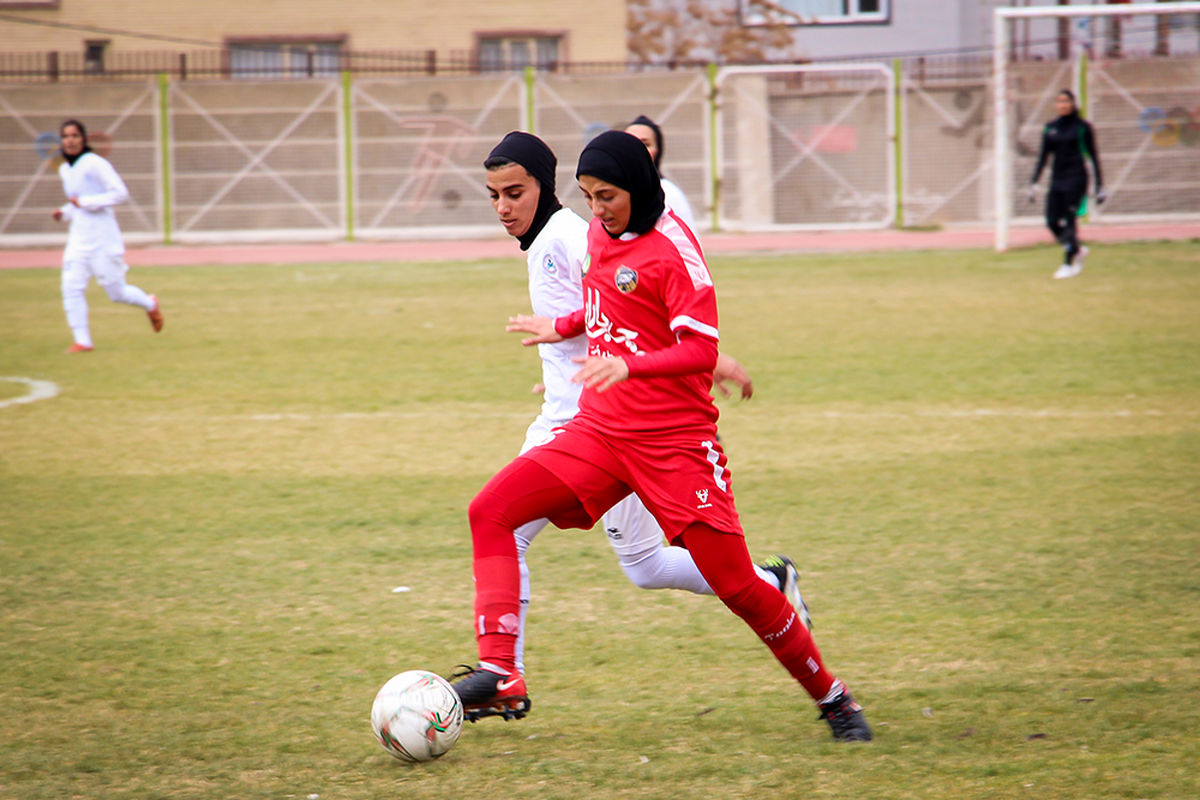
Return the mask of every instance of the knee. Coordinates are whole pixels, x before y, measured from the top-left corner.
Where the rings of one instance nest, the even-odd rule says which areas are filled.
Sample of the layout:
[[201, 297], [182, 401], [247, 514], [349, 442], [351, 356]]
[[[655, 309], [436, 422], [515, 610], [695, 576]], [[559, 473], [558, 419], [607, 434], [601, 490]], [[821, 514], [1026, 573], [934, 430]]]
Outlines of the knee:
[[473, 531], [482, 525], [494, 520], [498, 514], [498, 510], [494, 495], [484, 489], [473, 498], [468, 507], [468, 519], [470, 527]]
[[125, 283], [119, 282], [105, 282], [100, 284], [111, 301], [116, 302], [123, 302]]
[[758, 578], [756, 573], [749, 576], [741, 576], [737, 581], [727, 581], [718, 586], [713, 586], [714, 592], [722, 602], [731, 608], [736, 609], [744, 606], [761, 590], [769, 590], [766, 584]]
[[672, 588], [668, 581], [661, 547], [654, 550], [637, 553], [625, 553], [618, 551], [617, 555], [621, 569], [634, 586], [641, 589], [653, 589]]

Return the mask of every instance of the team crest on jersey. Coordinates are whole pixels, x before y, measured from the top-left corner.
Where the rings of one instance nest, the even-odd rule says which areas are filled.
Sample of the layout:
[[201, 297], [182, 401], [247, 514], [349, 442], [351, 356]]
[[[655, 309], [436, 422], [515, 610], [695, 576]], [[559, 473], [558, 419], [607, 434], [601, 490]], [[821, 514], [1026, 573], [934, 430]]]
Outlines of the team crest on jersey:
[[623, 265], [615, 272], [614, 281], [617, 288], [623, 293], [627, 294], [636, 290], [638, 283], [638, 277], [637, 272]]
[[544, 263], [544, 270], [550, 274], [556, 274], [557, 270], [557, 266], [554, 261], [552, 255], [546, 255]]
[[590, 268], [590, 264], [591, 258], [589, 251], [585, 256], [582, 264], [581, 271], [582, 275], [586, 276]]

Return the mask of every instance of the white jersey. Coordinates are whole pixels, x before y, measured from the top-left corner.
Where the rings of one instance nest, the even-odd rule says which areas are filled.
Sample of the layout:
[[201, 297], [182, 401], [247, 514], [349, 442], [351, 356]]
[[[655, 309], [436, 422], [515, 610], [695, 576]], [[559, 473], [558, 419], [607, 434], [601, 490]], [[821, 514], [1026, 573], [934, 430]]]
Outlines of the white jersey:
[[692, 208], [682, 190], [674, 183], [666, 178], [662, 178], [661, 183], [664, 193], [665, 205], [684, 221], [693, 234], [697, 232]]
[[[570, 314], [583, 307], [582, 282], [582, 265], [587, 253], [587, 237], [588, 223], [573, 211], [564, 207], [553, 214], [530, 246], [527, 254], [530, 298], [534, 315], [556, 318]], [[572, 359], [586, 354], [586, 337], [581, 335], [561, 342], [537, 345], [542, 362], [542, 382], [546, 386], [540, 415], [545, 419], [559, 424], [577, 414], [581, 385], [570, 380], [580, 367]]]
[[69, 202], [61, 207], [64, 218], [70, 221], [70, 226], [64, 260], [98, 254], [107, 255], [122, 255], [125, 249], [113, 207], [129, 198], [126, 186], [110, 163], [104, 158], [92, 152], [86, 152], [76, 159], [73, 165], [65, 162], [58, 167], [66, 197], [77, 199], [78, 207]]

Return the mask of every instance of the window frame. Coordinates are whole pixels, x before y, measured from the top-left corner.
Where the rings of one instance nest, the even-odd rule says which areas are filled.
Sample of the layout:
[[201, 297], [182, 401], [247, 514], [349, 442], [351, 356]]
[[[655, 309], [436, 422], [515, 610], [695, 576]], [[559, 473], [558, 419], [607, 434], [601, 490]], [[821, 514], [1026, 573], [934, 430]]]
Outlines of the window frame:
[[[224, 40], [224, 48], [227, 54], [227, 72], [231, 77], [250, 79], [291, 79], [305, 76], [305, 70], [296, 68], [293, 63], [293, 57], [309, 48], [318, 48], [314, 65], [313, 75], [326, 76], [339, 73], [342, 68], [342, 61], [347, 51], [348, 34], [315, 34], [302, 35], [227, 36]], [[256, 47], [278, 54], [280, 58], [279, 68], [258, 67], [234, 68], [234, 51], [240, 49], [251, 50]], [[321, 56], [326, 57], [336, 56], [337, 66], [331, 67], [321, 61]], [[320, 49], [334, 47], [333, 53], [322, 53]]]
[[[530, 65], [536, 70], [547, 71], [555, 71], [568, 61], [567, 45], [568, 41], [568, 30], [515, 29], [511, 30], [475, 31], [474, 37], [473, 62], [479, 70], [490, 72], [502, 72], [522, 69], [524, 65], [514, 66], [511, 60], [511, 42], [522, 42], [527, 44], [530, 55]], [[485, 43], [499, 41], [501, 48], [501, 63], [497, 65], [489, 59], [486, 64], [483, 54]], [[546, 40], [553, 40], [556, 44], [557, 55], [553, 61], [543, 62], [539, 59], [541, 44]]]
[[851, 5], [857, 9], [837, 16], [817, 17], [809, 21], [789, 21], [785, 18], [770, 19], [751, 7], [755, 0], [738, 0], [738, 13], [741, 24], [746, 27], [756, 27], [772, 25], [782, 25], [795, 28], [814, 26], [877, 25], [886, 25], [891, 23], [893, 0], [878, 0], [879, 11], [863, 12], [857, 10], [862, 0], [841, 0], [844, 6]]

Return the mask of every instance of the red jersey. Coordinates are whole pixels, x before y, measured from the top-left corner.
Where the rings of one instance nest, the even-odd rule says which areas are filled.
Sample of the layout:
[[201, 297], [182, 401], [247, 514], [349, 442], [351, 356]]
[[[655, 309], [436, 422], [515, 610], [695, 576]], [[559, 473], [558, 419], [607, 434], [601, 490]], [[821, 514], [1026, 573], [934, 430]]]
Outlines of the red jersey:
[[[661, 217], [653, 230], [641, 235], [611, 239], [597, 218], [591, 221], [588, 233], [588, 254], [583, 267], [584, 310], [562, 328], [586, 331], [589, 356], [625, 358], [630, 367], [630, 378], [601, 392], [585, 387], [581, 395], [577, 420], [614, 434], [663, 432], [714, 426], [719, 414], [711, 396], [712, 372], [717, 356], [718, 326], [717, 305], [712, 279], [695, 236], [669, 211]], [[702, 339], [692, 340], [686, 375], [681, 373], [679, 359], [647, 358], [643, 365], [638, 361], [678, 344], [691, 335]]]

